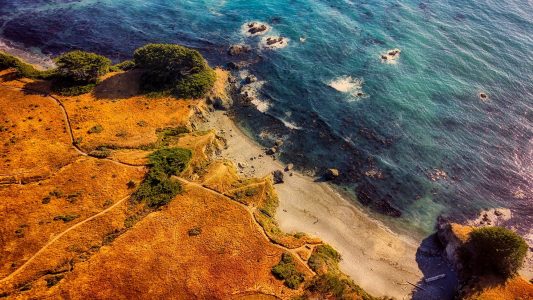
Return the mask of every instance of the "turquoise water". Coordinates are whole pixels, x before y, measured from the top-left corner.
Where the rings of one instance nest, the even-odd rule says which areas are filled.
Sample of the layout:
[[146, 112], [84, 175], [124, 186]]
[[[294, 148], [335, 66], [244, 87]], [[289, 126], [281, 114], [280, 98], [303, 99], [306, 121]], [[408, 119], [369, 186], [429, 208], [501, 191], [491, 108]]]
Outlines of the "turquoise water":
[[[244, 72], [254, 73], [262, 83], [258, 93], [261, 112], [256, 108], [244, 109], [240, 120], [265, 146], [278, 137], [285, 139], [281, 159], [295, 163], [298, 167], [319, 173], [328, 167], [337, 167], [343, 175], [338, 183], [359, 196], [362, 202], [375, 210], [391, 215], [401, 214], [402, 222], [429, 232], [439, 214], [463, 221], [485, 208], [509, 207], [515, 217], [507, 225], [516, 227], [526, 234], [533, 224], [533, 113], [533, 5], [527, 1], [466, 0], [446, 1], [316, 1], [304, 0], [282, 1], [218, 1], [122, 0], [40, 1], [0, 0], [0, 33], [2, 38], [51, 55], [77, 48], [105, 54], [117, 61], [129, 58], [135, 48], [149, 42], [181, 43], [200, 50], [213, 65], [242, 60], [251, 62]], [[271, 25], [270, 35], [288, 37], [288, 47], [272, 50], [261, 46], [261, 37], [247, 37], [240, 28], [249, 21], [260, 21]], [[226, 56], [227, 47], [238, 42], [253, 46], [253, 53], [241, 58]], [[395, 64], [384, 63], [379, 56], [396, 47], [402, 51]], [[447, 175], [435, 181], [429, 178], [440, 169]], [[481, 91], [489, 95], [488, 100], [479, 99]], [[366, 95], [358, 98], [357, 91], [361, 91]]]

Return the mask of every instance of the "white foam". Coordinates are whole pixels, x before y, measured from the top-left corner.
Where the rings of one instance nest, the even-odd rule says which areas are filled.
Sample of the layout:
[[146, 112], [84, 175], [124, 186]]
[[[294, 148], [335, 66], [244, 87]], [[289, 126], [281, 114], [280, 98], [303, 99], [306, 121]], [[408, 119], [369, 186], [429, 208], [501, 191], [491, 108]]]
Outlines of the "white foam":
[[286, 127], [290, 129], [296, 130], [300, 130], [303, 128], [298, 126], [294, 123], [292, 123], [288, 121], [283, 119], [279, 119], [285, 126]]
[[363, 89], [364, 80], [360, 78], [354, 78], [350, 76], [340, 76], [329, 82], [328, 86], [340, 92], [349, 94], [354, 97], [359, 98], [367, 96], [363, 92], [362, 87]]

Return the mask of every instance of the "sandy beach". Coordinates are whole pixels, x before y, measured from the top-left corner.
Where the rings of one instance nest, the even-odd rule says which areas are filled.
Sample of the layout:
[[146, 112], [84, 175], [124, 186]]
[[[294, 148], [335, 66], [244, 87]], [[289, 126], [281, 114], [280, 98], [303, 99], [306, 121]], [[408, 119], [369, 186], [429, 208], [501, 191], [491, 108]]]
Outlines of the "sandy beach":
[[[344, 256], [341, 265], [342, 271], [351, 276], [354, 281], [367, 291], [376, 296], [390, 296], [400, 299], [408, 298], [414, 287], [407, 282], [416, 283], [423, 277], [415, 259], [417, 249], [420, 242], [409, 237], [395, 234], [380, 222], [375, 220], [337, 193], [326, 182], [317, 182], [312, 178], [293, 171], [291, 176], [285, 171], [285, 183], [275, 185], [281, 203], [276, 216], [282, 230], [289, 232], [303, 232], [318, 237], [336, 248]], [[263, 148], [238, 128], [231, 118], [221, 111], [211, 112], [208, 122], [202, 125], [206, 128], [218, 128], [218, 134], [227, 140], [227, 148], [220, 153], [221, 158], [232, 160], [236, 165], [240, 163], [245, 168], [239, 168], [243, 176], [265, 176], [276, 170], [283, 170], [285, 166], [270, 156], [265, 155]]]

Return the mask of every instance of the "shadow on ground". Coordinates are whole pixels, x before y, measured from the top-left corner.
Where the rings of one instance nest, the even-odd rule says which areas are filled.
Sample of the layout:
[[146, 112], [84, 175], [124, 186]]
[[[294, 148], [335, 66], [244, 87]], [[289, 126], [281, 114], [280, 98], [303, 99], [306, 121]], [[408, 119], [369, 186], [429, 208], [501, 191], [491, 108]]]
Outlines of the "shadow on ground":
[[95, 87], [93, 94], [94, 93], [95, 98], [100, 99], [104, 99], [113, 100], [130, 98], [139, 94], [139, 82], [142, 71], [138, 70], [133, 70], [113, 75], [105, 79]]
[[[445, 258], [444, 254], [444, 250], [438, 239], [436, 233], [424, 239], [417, 250], [416, 259], [418, 266], [425, 277], [419, 282], [411, 284], [417, 284], [412, 299], [415, 300], [443, 300], [454, 299], [455, 293], [458, 283], [457, 275]], [[431, 282], [425, 282], [425, 279], [440, 275], [445, 274], [445, 277]]]

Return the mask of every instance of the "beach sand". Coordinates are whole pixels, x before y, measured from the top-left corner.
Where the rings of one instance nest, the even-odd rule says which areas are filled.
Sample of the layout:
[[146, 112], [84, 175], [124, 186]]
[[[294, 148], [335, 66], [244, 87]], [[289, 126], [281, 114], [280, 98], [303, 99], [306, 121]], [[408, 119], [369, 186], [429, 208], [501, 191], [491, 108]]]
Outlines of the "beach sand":
[[[317, 182], [312, 178], [293, 171], [291, 176], [285, 171], [285, 183], [275, 185], [280, 202], [276, 217], [282, 230], [289, 232], [304, 232], [319, 238], [335, 247], [342, 255], [341, 269], [366, 291], [376, 296], [390, 296], [400, 299], [408, 298], [414, 287], [407, 282], [416, 283], [423, 277], [414, 256], [421, 241], [394, 233], [383, 224], [373, 219], [359, 208], [340, 196], [326, 182]], [[241, 175], [258, 177], [265, 176], [276, 170], [283, 170], [285, 166], [270, 156], [265, 155], [263, 148], [239, 129], [231, 118], [221, 111], [210, 112], [209, 122], [201, 125], [206, 128], [217, 128], [219, 136], [226, 138], [228, 147], [219, 154], [221, 158], [232, 160], [235, 164], [242, 163]]]

